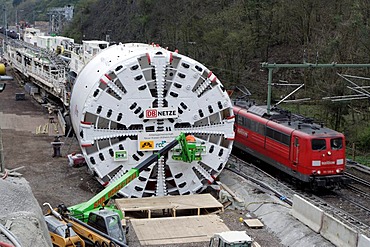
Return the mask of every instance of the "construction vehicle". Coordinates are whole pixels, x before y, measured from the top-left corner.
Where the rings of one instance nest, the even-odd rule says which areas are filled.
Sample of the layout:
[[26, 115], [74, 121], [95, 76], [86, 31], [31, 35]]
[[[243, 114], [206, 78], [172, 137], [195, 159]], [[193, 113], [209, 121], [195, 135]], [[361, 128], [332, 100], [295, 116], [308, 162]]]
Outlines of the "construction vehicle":
[[[64, 247], [73, 246], [78, 247], [91, 246], [98, 247], [119, 246], [126, 247], [126, 240], [121, 221], [118, 214], [111, 210], [103, 209], [99, 211], [91, 212], [89, 221], [85, 223], [69, 215], [68, 214], [68, 210], [62, 203], [57, 209], [49, 208], [49, 213], [44, 217], [47, 224], [53, 245], [59, 247]], [[54, 231], [58, 227], [58, 231]], [[83, 245], [79, 244], [83, 241]]]
[[6, 83], [0, 83], [0, 92], [1, 92], [5, 89]]
[[53, 246], [68, 247], [73, 247], [71, 246], [80, 247], [85, 247], [85, 243], [83, 239], [78, 235], [76, 234], [72, 228], [72, 224], [66, 222], [62, 220], [60, 220], [52, 215], [48, 215], [44, 217], [46, 223], [49, 230], [49, 234], [50, 234]]
[[[172, 158], [190, 163], [195, 160], [201, 160], [201, 154], [205, 152], [205, 145], [198, 145], [195, 141], [188, 142], [184, 133], [181, 133], [177, 138], [158, 151], [154, 153], [138, 165], [130, 170], [119, 179], [107, 187], [88, 201], [68, 208], [62, 204], [58, 206], [56, 210], [49, 208], [49, 214], [71, 225], [72, 229], [87, 242], [96, 246], [126, 246], [126, 240], [124, 231], [121, 222], [123, 218], [122, 212], [114, 207], [114, 205], [107, 205], [110, 199], [117, 194], [120, 190], [134, 179], [139, 176], [140, 173], [166, 154], [172, 149], [174, 153]], [[179, 143], [181, 148], [175, 148]]]
[[210, 242], [209, 247], [254, 247], [252, 238], [244, 231], [228, 231], [220, 233], [215, 233], [213, 237], [211, 238]]

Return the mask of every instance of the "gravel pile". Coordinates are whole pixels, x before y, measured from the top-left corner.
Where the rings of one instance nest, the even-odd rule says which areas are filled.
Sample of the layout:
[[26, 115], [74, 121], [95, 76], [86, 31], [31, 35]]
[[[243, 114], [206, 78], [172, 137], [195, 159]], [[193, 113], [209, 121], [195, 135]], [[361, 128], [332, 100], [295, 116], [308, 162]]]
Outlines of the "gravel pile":
[[[10, 231], [23, 247], [34, 246], [51, 246], [50, 237], [40, 208], [27, 181], [23, 178], [18, 178], [8, 177], [5, 179], [0, 179], [0, 193], [1, 197], [0, 210], [0, 223], [4, 226], [8, 226]], [[0, 242], [11, 243], [11, 241], [4, 234], [0, 234]]]

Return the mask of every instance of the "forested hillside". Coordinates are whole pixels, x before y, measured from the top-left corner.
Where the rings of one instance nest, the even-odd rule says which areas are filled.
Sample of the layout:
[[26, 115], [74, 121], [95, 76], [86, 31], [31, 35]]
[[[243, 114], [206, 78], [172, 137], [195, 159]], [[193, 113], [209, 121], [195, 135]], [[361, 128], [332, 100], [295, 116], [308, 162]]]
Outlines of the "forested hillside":
[[2, 27], [4, 19], [4, 9], [7, 14], [7, 22], [9, 26], [14, 26], [16, 17], [20, 21], [25, 21], [29, 23], [34, 23], [34, 21], [48, 21], [49, 17], [47, 14], [49, 8], [62, 7], [69, 5], [77, 5], [75, 4], [82, 0], [2, 0], [2, 12], [0, 21]]
[[[215, 73], [226, 86], [230, 89], [237, 85], [245, 85], [259, 101], [265, 101], [267, 93], [267, 71], [261, 69], [261, 62], [280, 63], [300, 63], [304, 61], [314, 63], [370, 63], [370, 2], [365, 0], [248, 0], [83, 0], [70, 2], [75, 4], [75, 18], [64, 35], [73, 37], [77, 41], [84, 39], [106, 39], [108, 34], [112, 42], [134, 42], [157, 43], [172, 50], [178, 49], [180, 53], [187, 55], [203, 63]], [[294, 98], [312, 98], [298, 106], [288, 106], [292, 109], [325, 121], [329, 126], [345, 133], [349, 140], [364, 150], [368, 150], [370, 146], [370, 99], [334, 102], [321, 99], [327, 96], [347, 95], [357, 93], [348, 89], [351, 84], [337, 75], [339, 73], [366, 77], [370, 75], [370, 69], [328, 68], [330, 69], [274, 69], [273, 82], [283, 80], [292, 83], [304, 83], [305, 87], [295, 94]], [[294, 90], [294, 87], [273, 87], [273, 99], [278, 100], [283, 96]], [[61, 4], [69, 1], [28, 0], [22, 3], [32, 2], [36, 4], [56, 2]], [[367, 80], [355, 80], [358, 85], [370, 85]]]

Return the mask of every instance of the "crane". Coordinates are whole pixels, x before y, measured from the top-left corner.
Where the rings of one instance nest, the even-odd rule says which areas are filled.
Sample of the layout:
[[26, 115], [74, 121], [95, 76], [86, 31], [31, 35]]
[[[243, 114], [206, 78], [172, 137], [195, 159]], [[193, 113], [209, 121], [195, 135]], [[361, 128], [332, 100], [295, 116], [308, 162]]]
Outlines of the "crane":
[[[49, 215], [53, 215], [57, 218], [70, 224], [72, 229], [85, 240], [97, 246], [104, 246], [112, 243], [119, 246], [126, 246], [125, 234], [121, 222], [123, 218], [122, 212], [114, 207], [114, 205], [106, 206], [109, 200], [119, 192], [124, 187], [136, 178], [143, 171], [171, 150], [173, 151], [172, 159], [181, 160], [188, 163], [201, 160], [206, 148], [205, 146], [196, 142], [194, 136], [186, 136], [185, 133], [180, 133], [175, 139], [140, 163], [135, 167], [131, 169], [116, 181], [109, 185], [103, 190], [86, 202], [81, 203], [67, 208], [63, 203], [55, 210], [50, 207]], [[180, 147], [175, 147], [179, 144]]]

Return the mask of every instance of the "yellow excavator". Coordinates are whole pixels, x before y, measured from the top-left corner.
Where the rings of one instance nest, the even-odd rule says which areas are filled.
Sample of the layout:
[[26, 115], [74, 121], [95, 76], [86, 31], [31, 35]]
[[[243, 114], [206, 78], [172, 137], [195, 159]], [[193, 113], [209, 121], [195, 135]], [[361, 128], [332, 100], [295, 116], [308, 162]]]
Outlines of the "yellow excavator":
[[13, 77], [11, 76], [7, 76], [6, 73], [6, 69], [5, 64], [1, 63], [0, 62], [0, 92], [4, 91], [5, 89], [6, 84], [5, 82], [1, 82], [1, 81], [12, 80], [13, 80]]
[[[85, 247], [85, 241], [78, 235], [76, 233], [72, 228], [72, 224], [68, 223], [62, 219], [56, 216], [51, 213], [50, 215], [46, 215], [44, 218], [47, 225], [52, 242], [53, 246], [68, 247]], [[51, 210], [53, 210], [50, 205], [51, 204], [45, 203], [43, 204], [49, 206]]]
[[[85, 246], [83, 245], [77, 245], [81, 242], [76, 238], [72, 239], [71, 235], [75, 233], [84, 240], [86, 245], [92, 245], [98, 247], [128, 246], [125, 235], [129, 229], [124, 230], [121, 222], [123, 215], [121, 211], [116, 209], [114, 205], [110, 206], [105, 206], [109, 200], [143, 171], [172, 149], [174, 153], [171, 157], [176, 160], [180, 160], [190, 163], [195, 160], [201, 160], [205, 149], [205, 145], [199, 145], [195, 142], [195, 138], [190, 138], [182, 132], [176, 139], [169, 143], [163, 148], [150, 156], [138, 165], [131, 169], [120, 178], [107, 187], [88, 201], [68, 208], [63, 203], [54, 209], [47, 203], [43, 204], [49, 207], [48, 213], [45, 217], [54, 245], [59, 247], [74, 246]], [[64, 231], [58, 236], [64, 238], [65, 242], [60, 241], [57, 243], [57, 238], [52, 230], [58, 224], [56, 223], [65, 225]], [[65, 233], [68, 228], [68, 234]], [[180, 144], [179, 148], [175, 147]], [[73, 245], [66, 245], [71, 243]]]

